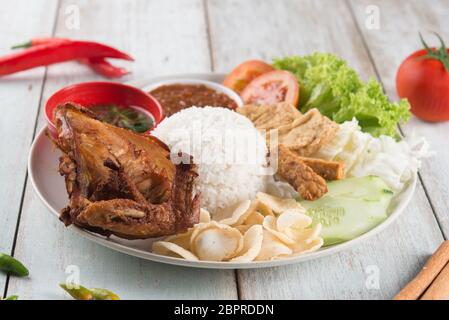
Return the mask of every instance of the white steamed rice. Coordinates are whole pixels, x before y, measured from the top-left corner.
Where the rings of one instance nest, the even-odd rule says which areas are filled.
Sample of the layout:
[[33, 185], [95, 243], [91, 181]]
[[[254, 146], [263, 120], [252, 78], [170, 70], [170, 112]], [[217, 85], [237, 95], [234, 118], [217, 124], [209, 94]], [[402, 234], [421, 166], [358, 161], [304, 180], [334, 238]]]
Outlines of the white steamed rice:
[[197, 192], [201, 192], [201, 206], [214, 214], [222, 214], [224, 209], [248, 199], [253, 199], [258, 191], [265, 190], [267, 157], [267, 149], [264, 138], [256, 129], [251, 121], [243, 116], [226, 108], [212, 107], [199, 108], [193, 107], [183, 110], [162, 121], [154, 131], [153, 134], [169, 146], [172, 154], [172, 160], [176, 163], [176, 154], [181, 151], [193, 156], [193, 162], [198, 165], [199, 178], [195, 187]]

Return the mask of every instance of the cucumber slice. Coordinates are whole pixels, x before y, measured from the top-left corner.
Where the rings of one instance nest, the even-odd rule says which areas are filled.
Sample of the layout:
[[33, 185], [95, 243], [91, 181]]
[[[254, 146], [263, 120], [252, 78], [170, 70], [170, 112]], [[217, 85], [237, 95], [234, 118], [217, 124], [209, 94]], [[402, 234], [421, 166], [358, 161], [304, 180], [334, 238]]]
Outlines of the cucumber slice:
[[307, 209], [307, 214], [312, 217], [314, 224], [321, 223], [322, 227], [321, 235], [323, 238], [325, 246], [340, 243], [357, 237], [373, 228], [382, 222], [388, 217], [387, 210], [394, 194], [380, 178], [372, 176], [357, 178], [352, 178], [336, 181], [328, 182], [328, 193], [320, 199], [313, 201], [303, 201], [299, 202]]

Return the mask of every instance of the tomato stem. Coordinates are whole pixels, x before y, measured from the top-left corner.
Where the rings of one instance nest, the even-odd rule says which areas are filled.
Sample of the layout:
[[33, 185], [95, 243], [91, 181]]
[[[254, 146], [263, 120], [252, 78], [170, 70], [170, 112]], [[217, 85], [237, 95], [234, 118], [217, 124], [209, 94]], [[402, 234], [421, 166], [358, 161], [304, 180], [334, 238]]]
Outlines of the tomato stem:
[[448, 73], [449, 71], [449, 54], [447, 50], [446, 46], [442, 38], [439, 34], [434, 32], [433, 34], [439, 39], [441, 47], [438, 50], [434, 48], [430, 48], [423, 38], [422, 34], [419, 31], [419, 35], [422, 43], [427, 52], [426, 56], [422, 56], [422, 58], [427, 59], [434, 59], [438, 60], [442, 63]]

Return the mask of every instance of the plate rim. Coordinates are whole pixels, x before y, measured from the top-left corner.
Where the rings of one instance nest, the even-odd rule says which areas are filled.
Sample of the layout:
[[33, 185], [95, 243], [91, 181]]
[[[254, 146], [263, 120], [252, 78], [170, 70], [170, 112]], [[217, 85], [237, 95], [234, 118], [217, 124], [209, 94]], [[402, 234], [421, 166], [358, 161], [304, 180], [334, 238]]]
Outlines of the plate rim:
[[[378, 234], [387, 228], [402, 214], [412, 198], [416, 188], [417, 180], [416, 172], [398, 196], [403, 197], [397, 204], [395, 209], [390, 214], [385, 221], [358, 237], [342, 243], [328, 247], [323, 248], [317, 251], [296, 256], [286, 258], [264, 261], [238, 262], [191, 261], [179, 258], [164, 256], [134, 248], [110, 240], [102, 236], [95, 234], [72, 225], [69, 229], [92, 241], [110, 249], [132, 256], [151, 261], [173, 265], [188, 267], [210, 269], [250, 269], [263, 268], [287, 265], [320, 258], [334, 254], [353, 247]], [[33, 160], [36, 156], [38, 143], [43, 139], [48, 139], [45, 134], [46, 126], [44, 126], [35, 137], [31, 146], [28, 157], [28, 172], [32, 186], [40, 199], [50, 211], [53, 215], [59, 218], [59, 212], [51, 206], [39, 189], [36, 182], [34, 161]], [[223, 73], [192, 73], [190, 74], [178, 74], [149, 78], [144, 80], [128, 82], [129, 84], [144, 88], [152, 83], [166, 79], [181, 78], [192, 78], [196, 77], [200, 78], [223, 77]]]

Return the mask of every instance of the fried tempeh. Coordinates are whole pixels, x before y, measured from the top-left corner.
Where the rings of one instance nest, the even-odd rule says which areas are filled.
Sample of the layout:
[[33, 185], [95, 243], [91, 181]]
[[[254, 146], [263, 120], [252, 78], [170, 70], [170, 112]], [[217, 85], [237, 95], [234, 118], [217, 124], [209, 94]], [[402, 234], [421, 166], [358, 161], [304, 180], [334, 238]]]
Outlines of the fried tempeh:
[[289, 183], [300, 195], [300, 196], [306, 200], [314, 200], [319, 198], [325, 194], [328, 191], [326, 181], [303, 162], [299, 156], [292, 152], [286, 147], [282, 145], [279, 145], [278, 160], [278, 175]]
[[279, 127], [278, 129], [279, 143], [284, 145], [299, 155], [306, 157], [316, 153], [322, 146], [327, 144], [334, 138], [338, 128], [338, 124], [337, 124], [321, 114], [317, 109], [311, 109], [308, 112], [294, 120], [291, 124]]
[[[338, 129], [338, 124], [325, 117], [316, 109], [310, 109], [307, 113], [303, 114], [297, 110], [295, 106], [285, 103], [280, 103], [275, 105], [257, 106], [249, 105], [236, 109], [236, 111], [250, 119], [258, 130], [266, 133], [271, 130], [278, 130], [278, 138], [279, 144], [282, 144], [299, 155], [306, 157], [315, 153], [324, 145], [330, 142], [335, 136]], [[270, 135], [267, 134], [267, 144], [270, 144]]]
[[258, 130], [267, 130], [276, 129], [282, 126], [291, 124], [295, 119], [302, 116], [299, 110], [294, 106], [288, 103], [283, 102], [275, 105], [247, 105], [236, 109], [237, 112], [241, 114], [250, 119]]
[[330, 161], [314, 158], [302, 157], [298, 157], [316, 173], [322, 177], [326, 180], [338, 180], [343, 178], [344, 174], [344, 163], [339, 162], [335, 161]]

